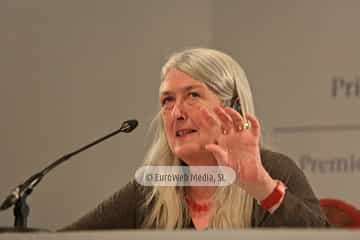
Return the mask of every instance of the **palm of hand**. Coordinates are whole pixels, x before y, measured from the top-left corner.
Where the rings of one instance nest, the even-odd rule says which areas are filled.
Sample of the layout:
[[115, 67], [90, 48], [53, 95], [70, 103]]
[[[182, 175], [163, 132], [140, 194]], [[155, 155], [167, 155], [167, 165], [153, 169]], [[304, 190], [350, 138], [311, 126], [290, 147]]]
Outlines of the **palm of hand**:
[[244, 121], [238, 113], [231, 109], [227, 108], [222, 111], [217, 108], [216, 113], [219, 117], [222, 123], [223, 130], [219, 133], [215, 143], [206, 145], [207, 150], [211, 152], [220, 165], [229, 166], [237, 173], [237, 183], [241, 186], [248, 183], [257, 182], [262, 176], [264, 171], [265, 171], [261, 163], [259, 142], [260, 134], [260, 128], [258, 120], [254, 117], [248, 114], [246, 118], [250, 124], [251, 128], [244, 128]]

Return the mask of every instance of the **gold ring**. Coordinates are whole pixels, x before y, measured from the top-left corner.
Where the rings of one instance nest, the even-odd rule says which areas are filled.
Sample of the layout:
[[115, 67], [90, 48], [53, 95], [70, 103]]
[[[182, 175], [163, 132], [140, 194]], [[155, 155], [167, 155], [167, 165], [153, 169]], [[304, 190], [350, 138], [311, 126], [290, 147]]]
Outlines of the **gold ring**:
[[244, 130], [245, 129], [249, 129], [250, 128], [250, 124], [247, 122], [246, 121], [243, 125]]

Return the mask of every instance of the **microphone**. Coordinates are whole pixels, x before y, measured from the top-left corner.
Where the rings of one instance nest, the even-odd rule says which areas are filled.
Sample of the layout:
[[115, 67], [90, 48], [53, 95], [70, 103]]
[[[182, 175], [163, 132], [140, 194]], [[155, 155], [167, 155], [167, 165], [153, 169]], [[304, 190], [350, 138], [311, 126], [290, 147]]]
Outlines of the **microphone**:
[[138, 125], [138, 121], [136, 120], [128, 120], [124, 122], [121, 127], [120, 130], [124, 132], [129, 133], [134, 130], [137, 126]]
[[4, 210], [10, 207], [16, 202], [19, 197], [20, 193], [20, 187], [18, 187], [5, 199], [0, 208], [0, 210]]
[[23, 183], [17, 186], [8, 196], [3, 202], [0, 207], [0, 211], [8, 208], [12, 206], [18, 202], [22, 198], [26, 198], [32, 192], [34, 188], [42, 179], [48, 172], [60, 164], [66, 161], [75, 155], [113, 136], [121, 132], [128, 133], [132, 131], [136, 128], [138, 124], [138, 120], [128, 120], [123, 122], [121, 127], [117, 130], [112, 132], [101, 138], [96, 140], [95, 141], [84, 146], [79, 149], [65, 155], [61, 157], [47, 167], [41, 171], [33, 175], [29, 178]]

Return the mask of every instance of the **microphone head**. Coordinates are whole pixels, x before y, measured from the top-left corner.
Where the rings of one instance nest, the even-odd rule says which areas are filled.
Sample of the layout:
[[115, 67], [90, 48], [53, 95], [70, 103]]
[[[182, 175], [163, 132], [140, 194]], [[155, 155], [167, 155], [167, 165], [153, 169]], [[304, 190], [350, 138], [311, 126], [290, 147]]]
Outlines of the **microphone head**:
[[16, 202], [20, 197], [20, 191], [19, 187], [15, 189], [5, 200], [1, 205], [0, 207], [0, 211], [3, 210], [5, 210], [14, 205]]
[[128, 133], [135, 129], [137, 127], [138, 123], [138, 121], [134, 119], [135, 120], [128, 120], [124, 122], [123, 123], [121, 127], [121, 131]]

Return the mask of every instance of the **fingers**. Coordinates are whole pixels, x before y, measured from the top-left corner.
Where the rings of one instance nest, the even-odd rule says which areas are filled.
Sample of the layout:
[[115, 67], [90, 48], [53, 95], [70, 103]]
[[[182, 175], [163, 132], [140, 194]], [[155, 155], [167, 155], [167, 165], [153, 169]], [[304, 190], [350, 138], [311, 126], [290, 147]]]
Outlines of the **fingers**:
[[[201, 109], [201, 115], [202, 115], [204, 119], [203, 123], [209, 127], [210, 127], [215, 125], [222, 128], [222, 130], [221, 128], [223, 134], [226, 135], [231, 132], [234, 128], [234, 118], [225, 111], [226, 110], [219, 106], [214, 107], [214, 114], [215, 112], [216, 116], [210, 114], [210, 112], [206, 109]], [[240, 119], [239, 125], [241, 125], [242, 121]], [[239, 114], [240, 118], [242, 117]]]
[[229, 115], [232, 119], [233, 125], [235, 129], [235, 130], [239, 131], [246, 130], [250, 130], [254, 133], [259, 133], [260, 131], [260, 124], [256, 117], [249, 114], [246, 114], [245, 119], [236, 111], [233, 109], [229, 107], [226, 107], [224, 110], [225, 113]]
[[210, 113], [207, 109], [203, 108], [201, 108], [200, 111], [201, 116], [199, 120], [202, 124], [203, 125], [208, 128], [211, 128], [215, 126], [219, 126], [222, 124], [211, 114]]
[[231, 117], [224, 111], [224, 109], [218, 106], [216, 107], [215, 107], [214, 111], [217, 115], [221, 122], [222, 128], [223, 128], [223, 132], [226, 136], [226, 134], [231, 132], [233, 128], [233, 121]]
[[259, 121], [253, 116], [248, 114], [246, 116], [247, 121], [248, 119], [250, 123], [252, 129], [259, 129], [260, 127]]
[[233, 109], [229, 107], [227, 107], [223, 110], [232, 118], [233, 124], [233, 126], [236, 131], [241, 131], [245, 128], [248, 128], [249, 126], [244, 125], [244, 121], [242, 117], [238, 112]]
[[215, 116], [208, 110], [204, 108], [200, 109], [200, 113], [201, 117], [199, 119], [202, 125], [209, 129], [213, 129], [214, 127], [221, 128], [218, 130], [222, 130], [222, 133], [225, 135], [234, 131], [234, 130], [238, 132], [245, 130], [251, 130], [254, 134], [258, 135], [260, 131], [260, 126], [259, 122], [256, 117], [248, 114], [244, 118], [236, 111], [232, 108], [229, 107], [223, 108], [217, 105], [214, 109]]

